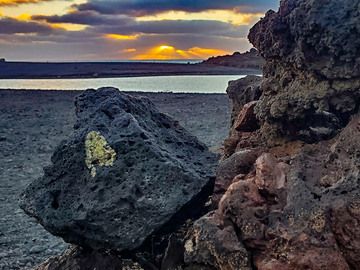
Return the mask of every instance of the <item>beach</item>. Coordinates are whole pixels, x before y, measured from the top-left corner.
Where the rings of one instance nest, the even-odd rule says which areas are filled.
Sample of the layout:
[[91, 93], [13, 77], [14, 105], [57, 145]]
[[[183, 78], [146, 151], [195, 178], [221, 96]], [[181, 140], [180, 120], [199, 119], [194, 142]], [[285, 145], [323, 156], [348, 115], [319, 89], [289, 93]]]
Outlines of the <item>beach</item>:
[[[0, 90], [0, 148], [0, 210], [2, 214], [0, 222], [0, 270], [23, 269], [28, 269], [50, 257], [61, 253], [68, 246], [62, 240], [51, 235], [31, 218], [24, 214], [18, 205], [18, 199], [22, 190], [34, 180], [42, 175], [43, 167], [49, 165], [51, 155], [58, 144], [71, 133], [75, 119], [73, 101], [74, 97], [81, 91], [47, 91], [25, 90]], [[219, 151], [223, 140], [228, 135], [230, 116], [230, 107], [227, 95], [223, 94], [193, 94], [171, 93], [130, 93], [134, 95], [139, 95], [149, 97], [161, 111], [175, 118], [187, 129], [205, 143], [213, 151]]]

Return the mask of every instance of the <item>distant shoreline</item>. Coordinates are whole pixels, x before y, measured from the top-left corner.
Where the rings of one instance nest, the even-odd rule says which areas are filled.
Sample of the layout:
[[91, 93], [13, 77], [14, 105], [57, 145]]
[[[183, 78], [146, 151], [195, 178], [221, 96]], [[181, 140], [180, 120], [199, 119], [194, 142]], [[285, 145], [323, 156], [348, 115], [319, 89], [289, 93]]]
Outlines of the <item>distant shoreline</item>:
[[138, 62], [75, 62], [53, 63], [29, 62], [0, 62], [0, 79], [55, 79], [110, 78], [133, 77], [162, 76], [200, 75], [237, 75], [260, 74], [263, 72], [258, 69], [248, 69], [205, 64], [197, 63], [199, 64], [160, 63]]

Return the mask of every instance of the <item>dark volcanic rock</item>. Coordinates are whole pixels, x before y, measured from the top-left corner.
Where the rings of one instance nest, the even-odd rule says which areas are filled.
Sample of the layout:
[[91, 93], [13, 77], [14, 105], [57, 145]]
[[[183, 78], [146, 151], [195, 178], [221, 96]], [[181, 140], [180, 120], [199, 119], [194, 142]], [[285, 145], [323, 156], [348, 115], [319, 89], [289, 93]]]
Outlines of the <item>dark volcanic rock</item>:
[[239, 113], [242, 109], [244, 105], [248, 103], [259, 99], [261, 95], [261, 91], [260, 86], [262, 80], [261, 76], [249, 75], [244, 78], [238, 79], [239, 80], [230, 81], [228, 87], [226, 91], [232, 103], [232, 113], [231, 120], [233, 125]]
[[[213, 202], [218, 203], [214, 215], [219, 231], [231, 227], [238, 236], [230, 241], [234, 245], [240, 242], [248, 252], [254, 270], [288, 270], [359, 269], [360, 247], [360, 123], [359, 107], [360, 103], [360, 47], [358, 35], [360, 31], [360, 0], [282, 0], [279, 12], [270, 11], [251, 31], [249, 38], [265, 58], [264, 79], [260, 86], [261, 96], [255, 107], [255, 113], [250, 108], [253, 103], [242, 102], [232, 117], [233, 125], [229, 138], [224, 143], [224, 155], [217, 172]], [[197, 250], [195, 258], [209, 261], [214, 250], [223, 250], [215, 258], [228, 253], [230, 245], [222, 249], [223, 244], [203, 233], [209, 231], [209, 222], [203, 222], [209, 217], [205, 216], [194, 224], [194, 230], [190, 231], [190, 239], [201, 239], [200, 243], [207, 243]], [[237, 96], [229, 95], [232, 100], [237, 100]], [[248, 260], [243, 257], [244, 263]]]
[[281, 2], [281, 6], [278, 12], [269, 11], [264, 18], [251, 29], [249, 39], [265, 58], [266, 62], [264, 69], [264, 81], [262, 85], [263, 94], [257, 107], [257, 114], [258, 118], [272, 125], [282, 133], [292, 139], [300, 139], [308, 142], [312, 142], [331, 138], [347, 124], [350, 116], [358, 109], [360, 101], [360, 42], [359, 38], [360, 28], [359, 0], [346, 0], [342, 1], [334, 0], [287, 0]]
[[230, 81], [227, 89], [227, 93], [230, 99], [232, 104], [231, 127], [228, 138], [224, 141], [224, 156], [229, 157], [240, 148], [246, 148], [252, 145], [252, 141], [248, 136], [250, 131], [255, 131], [258, 127], [258, 122], [254, 110], [256, 103], [255, 103], [260, 97], [262, 92], [260, 86], [262, 81], [262, 77], [251, 75], [235, 81]]
[[223, 225], [221, 220], [216, 213], [210, 213], [197, 221], [196, 222], [193, 227], [189, 238], [185, 244], [185, 263], [190, 266], [194, 264], [194, 269], [201, 269], [201, 265], [203, 267], [208, 266], [208, 269], [233, 270], [251, 270], [249, 254], [237, 237], [235, 229], [231, 224]]
[[[332, 140], [320, 142], [314, 145], [306, 145], [300, 148], [296, 154], [291, 155], [283, 153], [278, 159], [269, 153], [262, 154], [253, 165], [254, 170], [244, 174], [244, 168], [248, 167], [248, 160], [244, 159], [242, 168], [241, 158], [236, 162], [235, 155], [225, 160], [228, 167], [236, 164], [238, 175], [234, 177], [231, 184], [222, 198], [216, 213], [219, 217], [221, 226], [228, 224], [233, 224], [240, 240], [247, 250], [251, 252], [254, 264], [258, 270], [287, 269], [358, 269], [358, 260], [360, 252], [359, 243], [360, 235], [358, 227], [360, 217], [360, 188], [359, 184], [360, 168], [360, 116], [355, 116], [343, 131]], [[229, 174], [234, 174], [233, 170], [229, 170]]]
[[[174, 225], [181, 220], [190, 216], [201, 207], [200, 201], [194, 208], [192, 203], [199, 200], [205, 200], [212, 186], [212, 175], [217, 162], [217, 156], [209, 152], [204, 144], [188, 133], [175, 121], [158, 111], [148, 99], [131, 97], [113, 88], [105, 88], [97, 90], [87, 90], [76, 99], [77, 121], [73, 135], [59, 145], [52, 157], [52, 166], [45, 168], [44, 176], [31, 184], [22, 195], [21, 206], [28, 214], [34, 217], [51, 233], [61, 237], [68, 242], [97, 249], [107, 248], [119, 250], [131, 250], [140, 246], [148, 236], [155, 233], [171, 220]], [[172, 218], [179, 219], [176, 223]]]
[[114, 254], [108, 253], [103, 253], [92, 250], [87, 250], [80, 247], [74, 246], [65, 251], [62, 255], [56, 257], [50, 258], [44, 262], [40, 265], [34, 268], [34, 270], [62, 270], [66, 269], [77, 270], [101, 269], [112, 270], [144, 270], [139, 264], [130, 260], [123, 260], [118, 256]]

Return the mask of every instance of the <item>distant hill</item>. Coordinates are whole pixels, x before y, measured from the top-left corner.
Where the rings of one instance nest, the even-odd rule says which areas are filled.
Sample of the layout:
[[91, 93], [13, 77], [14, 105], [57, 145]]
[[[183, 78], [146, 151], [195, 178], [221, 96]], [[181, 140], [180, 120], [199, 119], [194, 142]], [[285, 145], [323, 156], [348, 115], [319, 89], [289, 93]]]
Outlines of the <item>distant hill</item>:
[[243, 53], [235, 52], [234, 54], [230, 55], [212, 57], [202, 62], [201, 64], [212, 65], [222, 66], [233, 67], [248, 69], [262, 69], [263, 64], [265, 63], [263, 58], [261, 57], [256, 49], [252, 48], [250, 51]]

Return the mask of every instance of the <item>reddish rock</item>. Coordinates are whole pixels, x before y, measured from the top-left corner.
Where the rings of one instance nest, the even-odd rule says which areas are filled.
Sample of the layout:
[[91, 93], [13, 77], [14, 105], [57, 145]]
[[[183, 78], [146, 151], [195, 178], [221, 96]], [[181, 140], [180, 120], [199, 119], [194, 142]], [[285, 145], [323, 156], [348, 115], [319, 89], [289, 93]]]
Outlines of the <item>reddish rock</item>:
[[212, 196], [212, 201], [216, 207], [222, 196], [231, 184], [234, 178], [239, 174], [247, 174], [253, 169], [253, 165], [259, 154], [259, 150], [255, 149], [251, 149], [247, 150], [243, 150], [235, 153], [228, 158], [221, 161], [217, 169], [216, 178], [213, 197]]
[[260, 85], [262, 81], [262, 77], [252, 75], [248, 75], [248, 76], [234, 81], [230, 81], [228, 87], [226, 91], [230, 99], [232, 106], [232, 112], [231, 121], [232, 125], [233, 125], [239, 113], [242, 109], [244, 105], [250, 102], [255, 101], [259, 99], [261, 95], [261, 90]]
[[234, 129], [237, 131], [242, 132], [240, 131], [247, 132], [251, 132], [256, 130], [259, 128], [259, 124], [255, 114], [254, 109], [257, 103], [257, 101], [253, 101], [244, 105], [241, 111], [240, 111], [234, 124]]
[[335, 206], [332, 210], [331, 215], [332, 229], [338, 244], [344, 255], [344, 256], [349, 264], [354, 269], [359, 269], [360, 265], [360, 204], [360, 200], [355, 200], [344, 205]]

